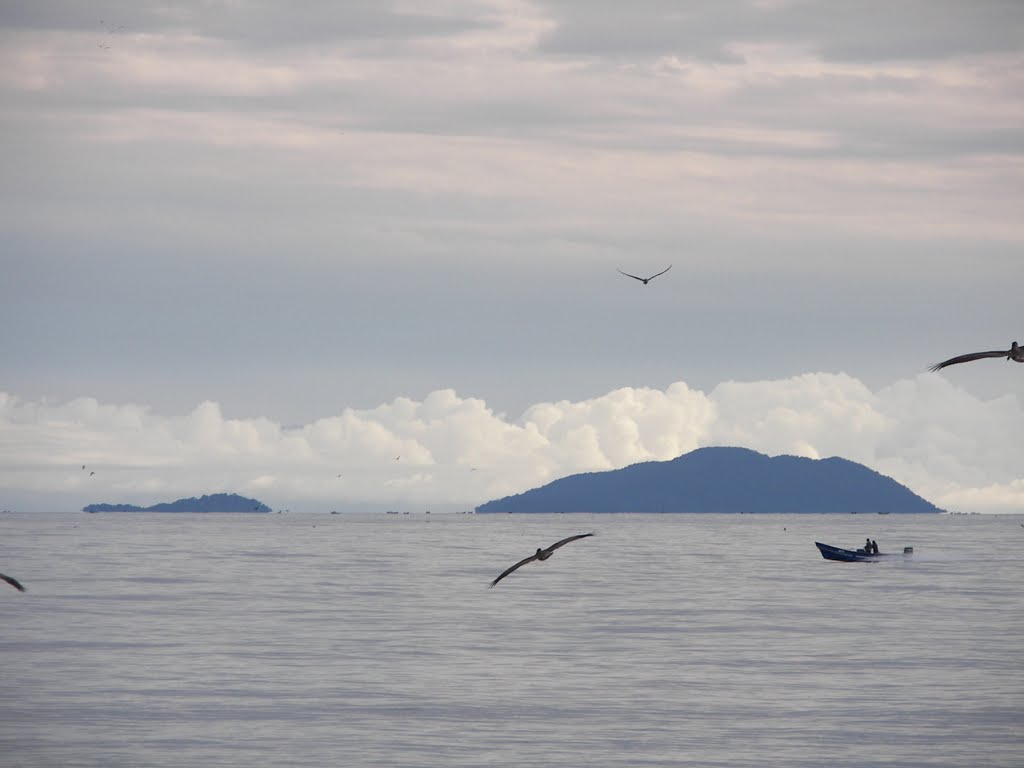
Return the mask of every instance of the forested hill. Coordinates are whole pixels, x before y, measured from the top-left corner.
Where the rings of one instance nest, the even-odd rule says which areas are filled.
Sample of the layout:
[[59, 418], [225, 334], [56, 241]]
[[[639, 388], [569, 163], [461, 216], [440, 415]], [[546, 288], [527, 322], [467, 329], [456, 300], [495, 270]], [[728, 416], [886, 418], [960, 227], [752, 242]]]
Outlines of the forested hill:
[[640, 463], [616, 470], [572, 475], [523, 493], [488, 502], [476, 508], [479, 513], [515, 512], [522, 513], [593, 512], [692, 513], [908, 513], [944, 511], [896, 481], [861, 464], [837, 457], [818, 460], [786, 455], [771, 457], [748, 449], [732, 447], [704, 447], [668, 461]]
[[92, 504], [83, 508], [84, 512], [94, 513], [101, 512], [172, 512], [195, 513], [212, 513], [231, 512], [266, 513], [271, 511], [270, 507], [257, 500], [233, 494], [216, 494], [180, 499], [174, 502], [160, 503], [147, 507], [124, 504], [112, 504], [106, 503]]

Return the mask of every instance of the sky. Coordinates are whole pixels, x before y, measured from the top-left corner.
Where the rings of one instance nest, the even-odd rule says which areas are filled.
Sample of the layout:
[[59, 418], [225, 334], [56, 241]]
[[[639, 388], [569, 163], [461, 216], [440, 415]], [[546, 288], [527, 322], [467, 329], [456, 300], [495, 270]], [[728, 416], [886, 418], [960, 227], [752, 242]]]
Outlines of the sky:
[[[889, 475], [945, 509], [1024, 513], [1024, 365], [993, 358], [930, 373], [928, 366], [955, 355], [1024, 343], [1024, 4], [998, 0], [622, 2], [595, 0], [365, 2], [0, 0], [0, 509], [68, 511], [95, 502], [149, 504], [202, 493], [237, 492], [289, 511], [460, 510], [570, 474], [670, 458], [704, 445], [739, 445], [774, 455], [843, 456]], [[619, 274], [649, 275], [672, 269], [646, 285]]]

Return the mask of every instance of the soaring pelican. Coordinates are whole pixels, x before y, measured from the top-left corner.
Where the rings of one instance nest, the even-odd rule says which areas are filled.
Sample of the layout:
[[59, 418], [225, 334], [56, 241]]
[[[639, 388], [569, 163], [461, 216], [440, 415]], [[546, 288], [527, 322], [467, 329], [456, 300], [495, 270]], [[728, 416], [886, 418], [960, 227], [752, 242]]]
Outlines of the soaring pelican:
[[522, 560], [508, 568], [495, 579], [491, 583], [489, 588], [494, 586], [504, 578], [522, 566], [528, 563], [536, 560], [543, 561], [548, 559], [553, 553], [557, 549], [572, 541], [594, 535], [594, 533], [588, 533], [571, 536], [557, 542], [545, 549], [538, 548], [534, 554]]
[[0, 579], [6, 582], [21, 592], [25, 592], [27, 589], [14, 578], [0, 573]]
[[672, 265], [668, 265], [670, 266], [664, 270], [649, 277], [645, 278], [623, 272], [622, 270], [617, 268], [617, 270], [619, 273], [632, 278], [640, 281], [645, 285], [651, 280], [665, 273], [671, 269]]
[[1018, 362], [1024, 362], [1024, 347], [1020, 347], [1016, 341], [1013, 341], [1010, 350], [997, 350], [965, 354], [946, 360], [930, 367], [930, 371], [937, 371], [950, 365], [968, 362], [984, 358], [999, 358], [1001, 357]]

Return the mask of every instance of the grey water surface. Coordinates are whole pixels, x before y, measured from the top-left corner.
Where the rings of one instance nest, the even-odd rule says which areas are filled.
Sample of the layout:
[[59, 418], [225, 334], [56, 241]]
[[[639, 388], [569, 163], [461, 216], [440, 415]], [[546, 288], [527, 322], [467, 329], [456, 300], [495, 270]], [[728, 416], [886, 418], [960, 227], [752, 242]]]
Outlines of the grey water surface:
[[[1024, 766], [1024, 578], [1022, 517], [1008, 516], [894, 515], [219, 515], [81, 514], [0, 514], [0, 570], [23, 582], [29, 591], [0, 590], [0, 766], [7, 768], [101, 766], [659, 766]], [[856, 548], [869, 535], [886, 551], [914, 545], [915, 555], [872, 564], [826, 562], [813, 546], [815, 540]], [[531, 562], [490, 590], [489, 582], [508, 566], [565, 536], [590, 531], [598, 535], [566, 545], [545, 562]]]

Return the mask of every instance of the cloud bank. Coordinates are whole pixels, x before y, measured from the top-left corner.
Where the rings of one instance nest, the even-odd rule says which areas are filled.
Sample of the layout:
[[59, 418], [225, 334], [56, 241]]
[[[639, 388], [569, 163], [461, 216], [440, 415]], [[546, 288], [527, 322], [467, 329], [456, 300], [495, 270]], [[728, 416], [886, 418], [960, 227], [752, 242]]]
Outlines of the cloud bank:
[[0, 506], [15, 498], [37, 510], [70, 509], [101, 501], [149, 504], [189, 495], [229, 491], [255, 496], [273, 506], [297, 511], [407, 509], [458, 510], [578, 472], [613, 469], [641, 461], [670, 459], [704, 445], [737, 445], [768, 453], [820, 457], [840, 455], [891, 476], [943, 508], [962, 511], [1024, 513], [1024, 445], [1015, 430], [1024, 420], [1024, 408], [1014, 395], [984, 401], [954, 386], [941, 376], [923, 375], [874, 390], [847, 374], [813, 373], [780, 380], [722, 383], [706, 393], [677, 381], [663, 390], [625, 387], [588, 400], [537, 403], [515, 420], [493, 410], [481, 399], [460, 396], [452, 389], [435, 390], [419, 401], [403, 397], [367, 410], [350, 409], [298, 426], [284, 426], [266, 418], [226, 419], [219, 404], [207, 400], [185, 415], [165, 417], [144, 406], [103, 404], [87, 397], [61, 403], [31, 402], [0, 392]]

